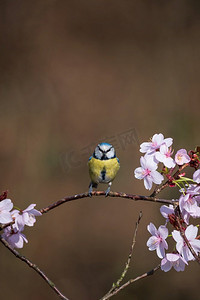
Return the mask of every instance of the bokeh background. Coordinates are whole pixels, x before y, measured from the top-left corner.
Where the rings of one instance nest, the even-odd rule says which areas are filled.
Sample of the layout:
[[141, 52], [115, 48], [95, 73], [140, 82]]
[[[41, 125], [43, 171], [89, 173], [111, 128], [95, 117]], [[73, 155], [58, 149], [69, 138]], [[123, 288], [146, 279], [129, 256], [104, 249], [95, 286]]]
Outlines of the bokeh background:
[[[104, 140], [114, 144], [122, 167], [111, 190], [149, 195], [141, 181], [135, 180], [133, 170], [139, 166], [139, 144], [149, 139], [153, 134], [162, 132], [167, 137], [174, 137], [174, 150], [182, 148], [192, 149], [199, 144], [200, 48], [200, 4], [198, 0], [156, 1], [111, 1], [26, 0], [0, 1], [0, 150], [1, 190], [9, 189], [9, 196], [18, 207], [25, 208], [31, 203], [36, 203], [38, 209], [46, 206], [65, 196], [87, 191], [89, 182], [87, 161], [97, 143]], [[94, 300], [102, 297], [120, 276], [129, 252], [135, 223], [141, 209], [143, 213], [132, 263], [127, 278], [133, 278], [151, 269], [160, 262], [155, 253], [147, 251], [146, 242], [149, 236], [146, 227], [151, 221], [157, 226], [165, 222], [159, 213], [159, 204], [132, 202], [128, 200], [97, 197], [70, 202], [40, 217], [33, 228], [26, 228], [25, 233], [29, 242], [20, 252], [38, 265], [70, 300]], [[197, 300], [199, 293], [199, 266], [194, 261], [181, 274], [174, 271], [167, 273], [159, 271], [153, 276], [138, 282], [118, 294], [114, 299], [182, 299]], [[57, 299], [56, 295], [38, 275], [1, 246], [0, 253], [0, 279], [1, 299]], [[179, 195], [175, 189], [164, 191], [160, 196], [169, 199]]]

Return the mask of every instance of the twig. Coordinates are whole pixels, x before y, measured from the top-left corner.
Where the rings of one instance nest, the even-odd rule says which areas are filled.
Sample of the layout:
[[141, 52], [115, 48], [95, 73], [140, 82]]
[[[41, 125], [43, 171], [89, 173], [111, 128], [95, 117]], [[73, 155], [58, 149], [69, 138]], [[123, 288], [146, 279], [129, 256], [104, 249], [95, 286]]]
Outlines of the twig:
[[135, 227], [134, 232], [131, 248], [128, 258], [127, 263], [126, 261], [125, 267], [120, 277], [115, 284], [114, 282], [112, 286], [112, 288], [100, 299], [102, 300], [107, 299], [106, 297], [112, 294], [112, 292], [120, 288], [120, 284], [125, 277], [126, 274], [130, 266], [130, 264], [134, 247], [136, 242], [136, 237], [140, 221], [142, 217], [142, 212], [141, 210]]
[[194, 257], [196, 261], [200, 264], [200, 257], [198, 256], [189, 242], [185, 234], [185, 232], [182, 226], [181, 227], [180, 217], [180, 213], [178, 209], [175, 210], [175, 215], [179, 230], [180, 230], [181, 235], [190, 251]]
[[131, 279], [125, 283], [116, 290], [115, 290], [111, 293], [102, 298], [102, 300], [106, 300], [109, 299], [114, 296], [129, 285], [139, 280], [147, 277], [154, 274], [160, 267], [160, 265], [159, 265], [153, 269], [152, 270], [141, 275], [133, 279]]
[[41, 271], [37, 265], [33, 263], [24, 256], [23, 256], [9, 245], [5, 239], [0, 236], [0, 240], [4, 246], [10, 250], [14, 255], [22, 261], [26, 263], [26, 264], [37, 272], [47, 283], [55, 292], [60, 298], [66, 300], [70, 300], [62, 294], [51, 280], [47, 277], [43, 271]]
[[138, 219], [136, 223], [135, 230], [134, 229], [134, 234], [132, 242], [131, 248], [125, 268], [121, 276], [118, 281], [117, 280], [116, 286], [119, 286], [122, 281], [124, 278], [130, 266], [130, 264], [131, 260], [134, 247], [135, 246], [137, 233], [140, 221], [142, 217], [142, 211], [140, 211]]
[[2, 230], [8, 227], [9, 226], [10, 226], [16, 222], [14, 221], [11, 222], [6, 224], [1, 224], [0, 226], [0, 230]]
[[[149, 196], [154, 197], [159, 193], [165, 188], [169, 186], [171, 180], [169, 178], [165, 183], [160, 186], [157, 186], [154, 191], [154, 192]], [[171, 176], [175, 179], [178, 179], [179, 175], [182, 170], [188, 166], [189, 166], [189, 163], [185, 163], [185, 164], [179, 167], [179, 169]]]
[[[108, 196], [113, 197], [118, 197], [132, 200], [137, 201], [142, 200], [147, 201], [160, 203], [167, 204], [173, 204], [176, 202], [172, 200], [163, 199], [159, 199], [154, 197], [146, 196], [131, 194], [124, 193], [120, 192], [109, 192]], [[51, 204], [45, 208], [41, 209], [40, 211], [42, 214], [45, 213], [49, 212], [50, 210], [55, 208], [64, 203], [80, 199], [84, 198], [88, 198], [89, 196], [88, 192], [85, 193], [72, 195], [73, 196], [68, 196], [61, 199], [56, 202]], [[92, 196], [105, 196], [107, 192], [103, 191], [93, 191], [92, 194]]]

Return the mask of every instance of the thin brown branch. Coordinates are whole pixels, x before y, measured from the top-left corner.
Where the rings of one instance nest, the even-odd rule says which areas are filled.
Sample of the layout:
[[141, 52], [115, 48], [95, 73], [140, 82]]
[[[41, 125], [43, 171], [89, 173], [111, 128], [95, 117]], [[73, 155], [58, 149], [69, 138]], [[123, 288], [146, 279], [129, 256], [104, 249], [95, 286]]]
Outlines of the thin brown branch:
[[[124, 193], [120, 192], [109, 192], [108, 197], [114, 197], [123, 198], [136, 201], [142, 200], [145, 201], [155, 202], [165, 204], [174, 204], [175, 202], [176, 201], [164, 199], [159, 199], [154, 197], [146, 196], [131, 194]], [[90, 197], [89, 196], [88, 192], [85, 193], [72, 195], [73, 196], [68, 196], [61, 199], [54, 203], [53, 203], [46, 207], [40, 210], [41, 213], [46, 213], [64, 203], [76, 200], [86, 198]], [[105, 191], [93, 191], [92, 194], [92, 196], [104, 196], [106, 195]]]
[[108, 295], [104, 295], [106, 296], [102, 298], [102, 300], [106, 300], [109, 299], [117, 294], [122, 290], [131, 284], [139, 280], [147, 277], [154, 274], [160, 267], [160, 265], [159, 265], [153, 269], [152, 270], [141, 275], [133, 279], [131, 279], [122, 285], [116, 290], [115, 290]]
[[30, 267], [36, 271], [46, 282], [54, 291], [60, 298], [60, 299], [69, 300], [69, 299], [62, 294], [51, 280], [47, 277], [43, 271], [41, 271], [37, 265], [33, 263], [28, 259], [24, 256], [23, 256], [9, 245], [5, 239], [0, 236], [0, 240], [4, 246], [8, 249], [19, 259], [24, 262]]
[[124, 278], [130, 266], [131, 261], [134, 247], [136, 243], [136, 238], [139, 225], [140, 221], [142, 217], [142, 211], [140, 211], [137, 222], [136, 222], [133, 238], [131, 247], [127, 262], [126, 262], [124, 271], [123, 272], [121, 276], [118, 281], [117, 280], [116, 286], [119, 286], [122, 281]]
[[136, 237], [140, 221], [142, 217], [142, 211], [140, 211], [138, 219], [136, 223], [136, 225], [134, 231], [133, 238], [129, 255], [127, 261], [125, 265], [125, 267], [120, 277], [115, 284], [114, 282], [111, 288], [101, 299], [102, 300], [106, 299], [107, 296], [108, 298], [108, 295], [112, 294], [115, 290], [119, 289], [121, 283], [125, 277], [128, 270], [130, 266], [130, 264], [132, 257], [133, 251], [136, 241]]
[[180, 213], [178, 209], [176, 211], [175, 209], [175, 214], [178, 227], [180, 231], [181, 235], [190, 251], [194, 257], [196, 261], [200, 264], [200, 257], [198, 256], [189, 242], [185, 234], [185, 231], [182, 226], [180, 220]]
[[0, 226], [0, 230], [2, 230], [8, 227], [9, 226], [10, 226], [16, 222], [14, 221], [11, 222], [7, 224], [1, 224]]

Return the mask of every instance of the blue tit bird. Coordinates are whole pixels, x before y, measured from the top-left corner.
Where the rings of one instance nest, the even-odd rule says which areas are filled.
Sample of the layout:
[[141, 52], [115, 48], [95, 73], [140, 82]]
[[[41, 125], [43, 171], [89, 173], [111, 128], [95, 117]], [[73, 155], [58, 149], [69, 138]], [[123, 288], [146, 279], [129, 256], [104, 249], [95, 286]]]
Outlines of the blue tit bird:
[[102, 143], [98, 144], [94, 151], [93, 155], [89, 158], [88, 164], [89, 168], [89, 173], [91, 180], [91, 182], [89, 186], [89, 195], [91, 198], [93, 187], [97, 188], [98, 184], [100, 183], [104, 183], [108, 184], [108, 187], [106, 191], [106, 196], [108, 196], [112, 182], [114, 179], [120, 167], [119, 159], [116, 156], [115, 150], [113, 146], [111, 144], [107, 143]]

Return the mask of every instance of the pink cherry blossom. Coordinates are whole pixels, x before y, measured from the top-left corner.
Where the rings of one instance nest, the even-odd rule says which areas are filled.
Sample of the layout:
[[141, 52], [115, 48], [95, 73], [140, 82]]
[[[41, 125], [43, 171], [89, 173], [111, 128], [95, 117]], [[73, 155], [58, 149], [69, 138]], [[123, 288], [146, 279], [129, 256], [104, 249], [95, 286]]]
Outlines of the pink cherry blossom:
[[186, 190], [186, 194], [188, 194], [195, 199], [198, 204], [200, 204], [200, 186], [195, 184], [189, 184]]
[[141, 167], [136, 168], [134, 172], [135, 177], [138, 179], [144, 179], [144, 182], [145, 188], [150, 190], [152, 187], [153, 182], [157, 184], [160, 184], [164, 179], [164, 178], [157, 170], [156, 172], [157, 166], [152, 157], [146, 156], [140, 158]]
[[185, 210], [183, 209], [181, 213], [183, 219], [186, 224], [189, 225], [189, 220], [191, 216], [190, 213], [189, 213]]
[[155, 157], [158, 161], [163, 163], [166, 167], [171, 168], [175, 167], [175, 163], [172, 157], [171, 158], [172, 152], [171, 148], [168, 148], [166, 144], [164, 144], [160, 146], [160, 151], [155, 153]]
[[168, 230], [165, 226], [161, 225], [157, 230], [154, 224], [152, 223], [150, 223], [147, 227], [148, 231], [153, 235], [148, 239], [147, 244], [147, 245], [150, 251], [156, 250], [157, 254], [159, 258], [163, 258], [165, 255], [165, 249], [168, 249], [168, 245], [166, 241], [165, 240], [168, 236]]
[[[192, 184], [188, 184], [187, 188], [186, 189], [186, 194], [189, 194], [191, 198], [192, 196], [193, 198], [193, 199], [197, 202], [195, 203], [200, 204], [200, 185]], [[185, 189], [181, 189], [180, 192], [185, 193]]]
[[189, 163], [191, 159], [190, 158], [185, 149], [182, 149], [178, 150], [175, 156], [175, 160], [176, 164], [181, 165], [186, 164], [184, 163]]
[[29, 226], [33, 226], [36, 221], [35, 215], [36, 216], [38, 216], [43, 215], [37, 210], [33, 208], [37, 205], [35, 204], [30, 204], [26, 209], [22, 211], [20, 210], [14, 210], [12, 211], [12, 215], [15, 220], [15, 223], [18, 229], [25, 226], [25, 225]]
[[194, 218], [200, 217], [200, 208], [196, 199], [191, 194], [187, 194], [185, 195], [181, 195], [179, 199], [179, 204], [180, 210], [182, 214], [184, 220], [188, 225], [189, 223], [189, 218], [190, 216]]
[[163, 134], [159, 133], [161, 134], [154, 134], [151, 140], [151, 142], [145, 142], [140, 145], [140, 152], [145, 153], [149, 154], [147, 155], [151, 155], [155, 154], [156, 151], [160, 149], [160, 146], [164, 144], [168, 146], [168, 147], [172, 145], [173, 141], [173, 139], [171, 138], [166, 138], [165, 140]]
[[24, 242], [28, 243], [28, 241], [25, 236], [26, 235], [22, 234], [20, 230], [14, 225], [13, 225], [5, 228], [3, 233], [2, 236], [10, 245], [13, 248], [23, 248]]
[[0, 223], [3, 224], [7, 224], [13, 221], [10, 211], [13, 207], [13, 204], [11, 200], [9, 199], [5, 199], [1, 201], [0, 202]]
[[[192, 254], [185, 242], [180, 233], [180, 231], [174, 230], [172, 233], [173, 238], [176, 242], [176, 247], [177, 251], [181, 254], [186, 261], [194, 260], [195, 259]], [[200, 240], [196, 239], [198, 233], [198, 229], [196, 226], [190, 225], [186, 228], [185, 233], [185, 235], [193, 249], [196, 252], [197, 256], [200, 251]]]
[[193, 179], [196, 183], [200, 183], [200, 169], [196, 170], [193, 174]]
[[167, 256], [163, 258], [161, 262], [161, 270], [163, 270], [165, 272], [169, 271], [173, 266], [175, 270], [179, 272], [180, 271], [184, 271], [185, 267], [185, 264], [188, 264], [186, 260], [178, 254], [171, 253], [167, 253], [166, 255]]
[[186, 190], [185, 188], [181, 188], [180, 191], [181, 193], [185, 194], [185, 193], [190, 195], [190, 197], [192, 197], [196, 200], [199, 205], [200, 203], [200, 185], [194, 184], [189, 184], [186, 186]]
[[200, 196], [200, 186], [196, 184], [189, 184], [186, 189], [186, 193], [197, 197]]
[[160, 207], [160, 211], [163, 217], [166, 218], [166, 221], [169, 221], [169, 217], [168, 216], [172, 214], [174, 214], [174, 206], [170, 204], [169, 206], [163, 205]]

